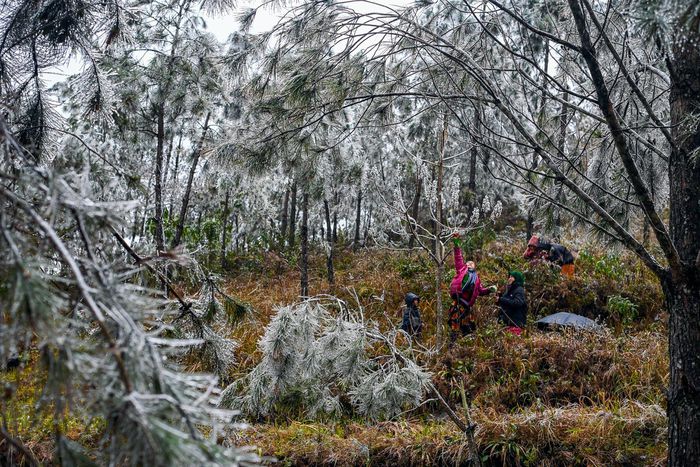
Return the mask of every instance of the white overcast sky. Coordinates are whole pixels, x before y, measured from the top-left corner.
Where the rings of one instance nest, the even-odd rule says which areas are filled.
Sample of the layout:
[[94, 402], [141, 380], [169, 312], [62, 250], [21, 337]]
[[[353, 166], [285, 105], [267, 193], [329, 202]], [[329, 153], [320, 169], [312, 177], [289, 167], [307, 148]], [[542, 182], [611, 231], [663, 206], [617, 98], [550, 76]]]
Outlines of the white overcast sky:
[[[236, 14], [232, 14], [215, 17], [209, 17], [206, 21], [208, 30], [217, 36], [220, 41], [225, 41], [230, 33], [236, 30], [238, 27], [235, 20]], [[346, 6], [350, 6], [359, 12], [365, 12], [382, 11], [380, 4], [390, 7], [400, 7], [412, 4], [415, 0], [397, 0], [369, 2], [360, 0], [356, 1], [351, 0], [346, 2]], [[267, 8], [261, 8], [258, 12], [252, 25], [251, 32], [258, 33], [270, 30], [279, 19], [284, 11], [271, 11]], [[239, 3], [239, 9], [248, 8], [252, 6], [259, 5], [261, 1], [247, 1]]]
[[[230, 34], [238, 29], [236, 18], [237, 14], [235, 12], [215, 17], [211, 16], [205, 18], [207, 30], [214, 34], [218, 40], [224, 42]], [[62, 81], [69, 76], [80, 72], [83, 65], [82, 61], [74, 57], [69, 62], [62, 66], [46, 70], [43, 74], [43, 78], [46, 85], [50, 86], [54, 83]], [[267, 8], [260, 8], [251, 27], [251, 32], [258, 33], [270, 30], [285, 11], [272, 11]], [[383, 11], [382, 5], [393, 7], [409, 6], [415, 0], [396, 0], [371, 2], [350, 0], [346, 2], [346, 6], [351, 6], [359, 12]], [[258, 1], [240, 1], [238, 11], [262, 3]]]

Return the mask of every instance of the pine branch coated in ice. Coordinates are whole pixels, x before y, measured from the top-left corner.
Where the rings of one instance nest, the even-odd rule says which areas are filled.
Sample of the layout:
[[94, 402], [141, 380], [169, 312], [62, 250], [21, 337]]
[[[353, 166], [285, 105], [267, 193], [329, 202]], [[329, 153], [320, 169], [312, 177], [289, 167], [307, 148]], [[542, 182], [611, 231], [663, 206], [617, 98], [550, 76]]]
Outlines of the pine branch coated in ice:
[[272, 416], [282, 412], [299, 411], [311, 418], [343, 412], [340, 399], [343, 394], [349, 397], [357, 413], [376, 419], [390, 418], [420, 404], [429, 374], [407, 358], [407, 364], [399, 362], [393, 354], [370, 360], [367, 355], [370, 348], [378, 339], [377, 327], [362, 320], [362, 313], [349, 310], [341, 302], [341, 312], [335, 316], [327, 300], [314, 299], [280, 308], [268, 326], [258, 345], [263, 354], [262, 360], [248, 375], [229, 386], [222, 395], [222, 406], [241, 410], [246, 416], [255, 418]]
[[[217, 446], [216, 433], [231, 420], [233, 413], [216, 408], [218, 402], [217, 379], [209, 375], [194, 375], [181, 372], [168, 363], [194, 342], [165, 338], [159, 323], [171, 321], [177, 311], [154, 297], [154, 291], [134, 285], [129, 278], [139, 270], [125, 261], [126, 255], [115, 252], [107, 226], [125, 212], [106, 213], [104, 206], [93, 202], [88, 186], [80, 186], [81, 177], [43, 168], [19, 145], [0, 115], [0, 133], [3, 137], [0, 171], [17, 175], [12, 187], [0, 186], [0, 256], [3, 269], [13, 277], [0, 288], [0, 307], [7, 313], [0, 323], [2, 357], [15, 347], [35, 347], [42, 357], [39, 361], [46, 371], [44, 395], [40, 402], [47, 408], [63, 407], [58, 416], [72, 415], [105, 420], [105, 435], [98, 449], [91, 453], [101, 465], [186, 465], [237, 464], [256, 459], [242, 451]], [[80, 449], [73, 443], [64, 442], [59, 428], [56, 434], [62, 459], [80, 458]], [[204, 439], [201, 427], [207, 427], [213, 438]], [[64, 425], [59, 418], [57, 427]]]

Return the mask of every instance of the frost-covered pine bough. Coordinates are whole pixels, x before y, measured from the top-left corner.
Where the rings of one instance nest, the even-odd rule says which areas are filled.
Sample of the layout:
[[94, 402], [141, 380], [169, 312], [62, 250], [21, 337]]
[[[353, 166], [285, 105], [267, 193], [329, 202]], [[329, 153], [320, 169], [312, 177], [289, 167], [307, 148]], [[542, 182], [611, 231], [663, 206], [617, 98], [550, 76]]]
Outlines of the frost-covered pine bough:
[[[98, 449], [91, 453], [99, 464], [122, 465], [199, 465], [232, 464], [253, 461], [255, 457], [235, 449], [227, 449], [217, 445], [216, 438], [222, 426], [230, 422], [234, 413], [218, 408], [217, 377], [182, 373], [172, 361], [192, 345], [202, 345], [202, 340], [168, 338], [171, 327], [168, 323], [181, 311], [171, 303], [154, 297], [153, 291], [139, 285], [134, 276], [140, 270], [128, 263], [126, 254], [113, 239], [108, 226], [118, 226], [123, 212], [131, 207], [130, 203], [94, 203], [81, 174], [50, 171], [16, 141], [4, 120], [0, 120], [1, 161], [0, 220], [3, 286], [0, 290], [0, 306], [4, 312], [0, 327], [0, 357], [3, 361], [16, 351], [37, 349], [47, 373], [41, 404], [46, 408], [53, 408], [58, 422], [69, 414], [89, 420], [98, 417], [105, 421], [105, 430]], [[81, 447], [56, 430], [57, 462], [70, 464], [85, 456]]]
[[245, 319], [252, 317], [253, 310], [251, 305], [227, 294], [219, 286], [220, 278], [205, 271], [197, 263], [194, 268], [196, 281], [203, 284], [194, 301], [181, 304], [179, 314], [173, 321], [173, 335], [194, 340], [198, 343], [190, 347], [185, 358], [191, 357], [198, 360], [200, 368], [214, 372], [220, 380], [226, 382], [230, 372], [235, 363], [235, 351], [238, 347], [238, 343], [231, 339], [224, 337], [230, 330], [231, 326], [239, 324]]
[[426, 390], [430, 385], [430, 374], [414, 361], [411, 348], [400, 352], [394, 342], [400, 330], [382, 334], [375, 323], [365, 320], [361, 309], [357, 311], [350, 309], [342, 300], [326, 297], [319, 297], [279, 308], [258, 344], [263, 356], [259, 364], [246, 376], [230, 385], [222, 394], [222, 406], [241, 410], [248, 418], [269, 417], [283, 413], [293, 413], [313, 418], [338, 415], [350, 410], [374, 420], [390, 419], [421, 404]]

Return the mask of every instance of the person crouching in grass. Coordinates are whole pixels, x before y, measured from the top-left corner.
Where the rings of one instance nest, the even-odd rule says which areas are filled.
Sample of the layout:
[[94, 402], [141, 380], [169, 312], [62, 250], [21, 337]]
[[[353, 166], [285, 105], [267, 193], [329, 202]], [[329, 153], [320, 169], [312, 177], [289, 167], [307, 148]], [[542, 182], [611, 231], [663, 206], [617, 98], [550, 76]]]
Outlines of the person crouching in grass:
[[508, 332], [519, 336], [526, 324], [527, 309], [528, 309], [524, 285], [524, 275], [518, 271], [509, 271], [508, 284], [504, 292], [496, 296], [496, 303], [500, 308], [499, 317], [499, 321], [505, 325]]

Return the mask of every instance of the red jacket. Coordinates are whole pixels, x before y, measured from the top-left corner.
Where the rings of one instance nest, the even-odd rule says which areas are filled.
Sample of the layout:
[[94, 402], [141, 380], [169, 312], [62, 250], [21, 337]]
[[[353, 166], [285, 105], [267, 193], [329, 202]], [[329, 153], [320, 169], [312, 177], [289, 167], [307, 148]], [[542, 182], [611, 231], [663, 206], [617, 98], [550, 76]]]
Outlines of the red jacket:
[[483, 287], [477, 274], [471, 298], [467, 294], [462, 292], [462, 282], [464, 277], [467, 273], [468, 269], [463, 259], [461, 249], [455, 246], [454, 249], [454, 260], [456, 273], [450, 285], [450, 296], [459, 295], [467, 301], [470, 307], [473, 306], [477, 298], [481, 295], [486, 295], [490, 293], [489, 289]]

